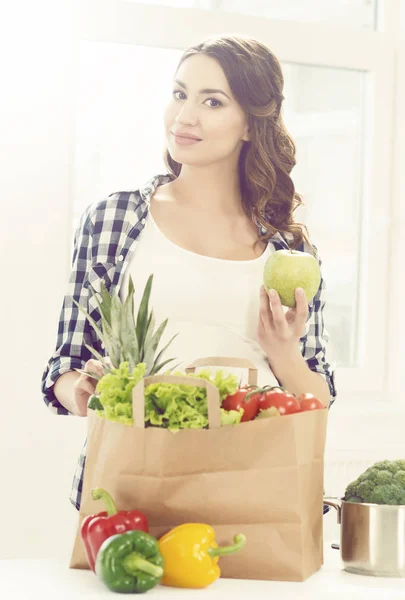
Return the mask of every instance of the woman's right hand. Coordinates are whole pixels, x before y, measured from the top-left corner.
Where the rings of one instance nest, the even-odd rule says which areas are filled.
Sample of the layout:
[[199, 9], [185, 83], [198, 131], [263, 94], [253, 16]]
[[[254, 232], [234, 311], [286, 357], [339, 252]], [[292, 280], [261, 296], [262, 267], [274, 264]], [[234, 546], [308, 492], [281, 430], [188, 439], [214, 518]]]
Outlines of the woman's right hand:
[[[75, 412], [79, 416], [87, 416], [87, 406], [89, 398], [95, 391], [97, 380], [88, 375], [80, 374], [74, 385], [74, 399], [77, 411]], [[83, 370], [94, 373], [101, 376], [104, 374], [101, 361], [93, 359], [87, 361]]]

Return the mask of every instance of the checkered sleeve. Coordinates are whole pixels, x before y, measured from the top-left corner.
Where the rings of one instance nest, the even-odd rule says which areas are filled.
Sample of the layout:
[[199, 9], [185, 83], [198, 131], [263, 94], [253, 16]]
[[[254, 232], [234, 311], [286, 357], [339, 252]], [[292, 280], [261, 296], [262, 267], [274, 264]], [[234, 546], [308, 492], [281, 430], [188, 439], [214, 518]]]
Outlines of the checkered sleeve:
[[90, 207], [83, 213], [78, 227], [75, 233], [71, 275], [69, 279], [60, 314], [55, 351], [50, 358], [43, 373], [41, 385], [43, 398], [48, 408], [57, 415], [67, 415], [71, 414], [66, 408], [59, 403], [53, 391], [54, 384], [61, 375], [76, 368], [83, 368], [85, 364], [92, 356], [85, 344], [93, 347], [103, 354], [99, 342], [83, 314], [72, 301], [72, 297], [88, 311], [88, 288], [86, 284], [91, 263], [92, 241], [93, 228], [90, 216]]
[[[300, 341], [302, 354], [308, 365], [311, 370], [323, 375], [329, 387], [330, 393], [330, 406], [335, 400], [337, 395], [336, 390], [334, 369], [328, 361], [326, 355], [327, 346], [329, 339], [329, 335], [324, 322], [324, 314], [326, 286], [322, 275], [320, 285], [316, 294], [309, 306], [309, 312], [306, 325], [305, 332]], [[314, 245], [318, 262], [321, 268], [322, 262]]]

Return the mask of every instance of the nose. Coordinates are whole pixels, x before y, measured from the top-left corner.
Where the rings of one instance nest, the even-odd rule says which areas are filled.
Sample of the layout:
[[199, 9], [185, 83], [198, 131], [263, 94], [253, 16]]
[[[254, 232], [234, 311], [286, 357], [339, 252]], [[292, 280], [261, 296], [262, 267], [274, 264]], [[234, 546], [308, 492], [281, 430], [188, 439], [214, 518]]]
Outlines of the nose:
[[181, 125], [187, 125], [192, 126], [197, 124], [198, 120], [196, 108], [190, 103], [184, 102], [180, 110], [175, 118], [175, 122]]

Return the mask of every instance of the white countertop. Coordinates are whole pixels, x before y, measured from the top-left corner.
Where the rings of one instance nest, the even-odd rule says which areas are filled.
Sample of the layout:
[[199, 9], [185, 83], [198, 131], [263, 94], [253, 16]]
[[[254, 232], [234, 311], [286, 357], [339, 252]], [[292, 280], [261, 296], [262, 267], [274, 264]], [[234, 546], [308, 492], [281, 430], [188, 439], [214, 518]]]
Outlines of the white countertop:
[[[194, 598], [216, 600], [250, 597], [255, 600], [259, 599], [274, 600], [365, 600], [376, 599], [381, 600], [400, 599], [405, 600], [405, 579], [395, 578], [379, 578], [356, 575], [343, 571], [339, 551], [331, 549], [329, 542], [325, 546], [324, 566], [320, 570], [305, 582], [283, 582], [219, 579], [210, 586], [202, 590], [181, 589], [158, 586], [147, 593], [145, 597], [151, 600], [187, 600]], [[106, 588], [93, 572], [69, 569], [66, 561], [49, 559], [8, 559], [0, 561], [0, 597], [5, 600], [40, 598], [44, 600], [63, 600], [90, 599], [119, 596]], [[122, 594], [124, 598], [129, 596]]]

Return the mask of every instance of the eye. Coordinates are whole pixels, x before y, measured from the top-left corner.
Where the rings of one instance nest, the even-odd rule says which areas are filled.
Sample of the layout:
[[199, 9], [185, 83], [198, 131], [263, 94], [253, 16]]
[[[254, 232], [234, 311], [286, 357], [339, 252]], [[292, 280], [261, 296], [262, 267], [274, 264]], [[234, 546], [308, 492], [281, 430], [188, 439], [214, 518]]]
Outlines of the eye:
[[223, 106], [222, 102], [214, 98], [209, 98], [204, 102], [214, 103], [209, 105], [210, 107], [215, 108], [222, 106]]
[[[186, 94], [181, 90], [173, 90], [172, 94], [175, 100], [184, 100], [186, 96]], [[214, 105], [210, 105], [211, 108], [217, 108], [223, 105], [221, 101], [216, 99], [217, 98], [208, 98], [204, 101], [207, 102], [215, 102], [215, 104]], [[183, 94], [184, 98], [180, 96], [176, 96], [176, 94]]]
[[[179, 90], [174, 90], [173, 92], [173, 96], [176, 100], [180, 100], [185, 99], [185, 93], [183, 91]], [[184, 97], [180, 97], [181, 94]]]

